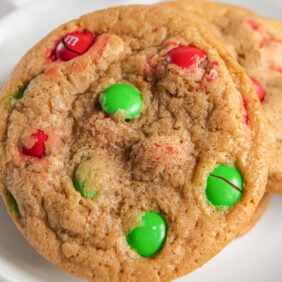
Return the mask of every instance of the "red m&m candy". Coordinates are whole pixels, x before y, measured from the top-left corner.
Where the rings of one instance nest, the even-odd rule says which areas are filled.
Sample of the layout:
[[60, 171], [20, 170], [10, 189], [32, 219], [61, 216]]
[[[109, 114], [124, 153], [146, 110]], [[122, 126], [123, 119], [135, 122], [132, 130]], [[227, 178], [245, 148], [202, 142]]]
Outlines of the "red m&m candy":
[[264, 91], [262, 86], [261, 85], [256, 79], [252, 78], [250, 79], [252, 80], [258, 96], [258, 97], [261, 102], [264, 98]]
[[260, 26], [258, 23], [251, 19], [244, 19], [240, 22], [243, 24], [247, 25], [254, 30], [258, 30]]
[[195, 47], [191, 46], [179, 46], [169, 51], [167, 55], [167, 62], [178, 66], [185, 69], [191, 70], [191, 71], [198, 67], [199, 63], [204, 59], [207, 57], [206, 53], [199, 49]]
[[90, 48], [94, 41], [96, 37], [97, 36], [93, 34], [88, 32], [82, 31], [78, 31], [67, 34], [65, 37], [64, 35], [63, 39], [57, 44], [56, 51], [56, 55], [57, 59], [59, 59], [63, 61], [67, 61], [84, 53]]
[[248, 104], [249, 103], [245, 100], [243, 100], [243, 105], [242, 112], [243, 118], [248, 127], [250, 127], [250, 121], [248, 117], [247, 110], [246, 111]]
[[47, 142], [48, 137], [43, 131], [39, 130], [37, 132], [31, 135], [31, 138], [36, 140], [33, 146], [30, 148], [23, 147], [22, 150], [23, 154], [25, 154], [25, 155], [39, 158], [44, 154], [45, 150], [45, 146], [44, 144], [46, 140]]

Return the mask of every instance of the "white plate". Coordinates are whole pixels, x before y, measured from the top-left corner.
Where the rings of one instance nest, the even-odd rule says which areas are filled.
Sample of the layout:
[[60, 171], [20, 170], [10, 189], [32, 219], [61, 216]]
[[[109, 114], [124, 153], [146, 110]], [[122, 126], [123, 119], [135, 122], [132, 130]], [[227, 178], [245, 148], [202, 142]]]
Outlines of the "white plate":
[[[276, 195], [272, 201], [270, 206], [263, 218], [252, 231], [242, 238], [236, 240], [227, 247], [217, 256], [200, 269], [186, 277], [182, 278], [177, 282], [240, 282], [244, 281], [253, 282], [263, 282], [268, 281], [275, 282], [282, 281], [282, 271], [281, 267], [282, 251], [282, 196]], [[122, 0], [118, 1], [110, 0], [47, 0], [45, 1], [37, 1], [33, 4], [25, 8], [12, 13], [0, 21], [0, 87], [6, 79], [9, 73], [23, 54], [36, 42], [59, 24], [90, 11], [116, 5], [131, 4], [147, 4], [157, 1], [149, 0]], [[0, 201], [0, 282], [67, 282], [77, 282], [81, 280], [69, 276], [52, 265], [39, 255], [25, 240], [16, 228], [7, 214], [2, 201]], [[282, 20], [282, 0], [226, 0], [225, 2], [246, 6], [263, 15]]]

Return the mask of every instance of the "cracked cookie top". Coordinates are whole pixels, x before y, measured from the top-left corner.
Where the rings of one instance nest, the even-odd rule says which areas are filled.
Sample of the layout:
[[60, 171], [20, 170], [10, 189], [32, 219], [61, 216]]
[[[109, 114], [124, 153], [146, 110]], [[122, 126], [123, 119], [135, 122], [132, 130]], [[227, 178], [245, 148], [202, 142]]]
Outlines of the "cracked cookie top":
[[49, 34], [26, 54], [16, 67], [1, 92], [1, 106], [2, 121], [0, 129], [1, 141], [1, 193], [16, 224], [30, 243], [51, 262], [74, 275], [90, 280], [101, 281], [168, 281], [195, 270], [218, 252], [236, 236], [239, 229], [249, 221], [264, 192], [267, 171], [264, 141], [264, 121], [262, 111], [251, 82], [232, 58], [193, 14], [183, 17], [175, 10], [159, 6], [126, 6], [95, 12], [65, 24]]

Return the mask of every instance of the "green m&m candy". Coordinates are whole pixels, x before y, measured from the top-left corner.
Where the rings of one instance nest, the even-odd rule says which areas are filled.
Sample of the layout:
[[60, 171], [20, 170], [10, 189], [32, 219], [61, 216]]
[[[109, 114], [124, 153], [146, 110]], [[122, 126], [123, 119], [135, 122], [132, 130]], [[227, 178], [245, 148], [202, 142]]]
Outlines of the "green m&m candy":
[[139, 116], [142, 110], [142, 97], [138, 90], [132, 86], [125, 84], [119, 83], [121, 84], [113, 84], [103, 92], [100, 98], [100, 103], [103, 110], [107, 113], [112, 115], [116, 114], [122, 119], [131, 119], [135, 118]]
[[24, 95], [24, 93], [27, 87], [27, 85], [20, 85], [22, 86], [18, 86], [18, 88], [16, 92], [5, 100], [6, 105], [7, 104], [10, 104], [16, 101], [21, 99]]
[[221, 209], [232, 206], [237, 203], [240, 199], [242, 195], [243, 189], [243, 178], [240, 172], [236, 168], [225, 165], [219, 165], [208, 175], [206, 190], [205, 190], [208, 201], [219, 209]]
[[97, 182], [95, 171], [93, 168], [93, 165], [91, 160], [87, 160], [82, 162], [77, 166], [77, 167], [74, 174], [74, 184], [76, 189], [83, 197], [88, 198], [92, 198], [97, 195], [100, 189], [99, 185]]
[[167, 225], [165, 221], [158, 213], [154, 212], [145, 212], [142, 217], [142, 221], [143, 225], [136, 227], [128, 233], [126, 238], [128, 243], [132, 249], [135, 249], [138, 254], [145, 257], [151, 256], [161, 249], [166, 240], [167, 232]]
[[16, 217], [20, 217], [20, 214], [17, 202], [14, 197], [10, 192], [9, 190], [6, 190], [7, 203], [9, 208], [10, 213], [14, 214]]

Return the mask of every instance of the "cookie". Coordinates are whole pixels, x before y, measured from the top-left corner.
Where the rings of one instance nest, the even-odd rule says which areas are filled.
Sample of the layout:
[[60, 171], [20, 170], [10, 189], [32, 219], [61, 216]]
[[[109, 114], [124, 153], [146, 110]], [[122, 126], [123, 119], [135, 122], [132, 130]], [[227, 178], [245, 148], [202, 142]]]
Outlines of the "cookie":
[[73, 275], [93, 281], [169, 281], [193, 271], [215, 255], [237, 236], [238, 232], [250, 219], [263, 195], [267, 177], [267, 163], [264, 115], [251, 82], [242, 69], [196, 16], [180, 16], [177, 11], [159, 6], [126, 6], [95, 12], [65, 24], [49, 34], [26, 54], [16, 67], [1, 92], [0, 108], [2, 120], [0, 129], [1, 171], [1, 192], [10, 214], [25, 237], [37, 251], [53, 263]]
[[282, 44], [282, 23], [275, 20], [262, 17], [244, 8], [215, 2], [197, 1], [188, 1], [177, 2], [181, 9], [192, 11], [199, 16], [204, 15], [204, 18], [209, 21], [215, 32], [233, 56], [242, 66], [253, 82], [264, 110], [269, 126], [268, 132], [270, 162], [269, 175], [267, 190], [273, 192], [282, 193], [282, 130], [280, 125], [282, 120]]
[[245, 227], [239, 232], [238, 237], [240, 237], [246, 234], [251, 230], [254, 228], [257, 223], [261, 218], [267, 209], [268, 206], [272, 198], [274, 193], [268, 192], [266, 192], [263, 197], [258, 206], [253, 216], [247, 226]]
[[[252, 24], [255, 31], [253, 20], [248, 21], [248, 18], [256, 19], [256, 21], [263, 21], [268, 22], [268, 25], [279, 27], [282, 26], [280, 22], [270, 19], [263, 18], [244, 8], [215, 2], [208, 2], [200, 0], [191, 2], [193, 1], [186, 0], [177, 2], [181, 10], [189, 10], [201, 16], [204, 10], [208, 20], [213, 24], [214, 31], [223, 41], [226, 46], [237, 61], [246, 69], [247, 73], [258, 73], [262, 70], [250, 69], [249, 64], [252, 65], [250, 59], [246, 62], [240, 57], [248, 57], [250, 50], [254, 53], [257, 51], [258, 55], [261, 51], [263, 57], [264, 50], [260, 51], [263, 46], [259, 48], [255, 47], [255, 42], [246, 41], [245, 35], [242, 31], [237, 33], [235, 26], [237, 21], [240, 25], [245, 23]], [[265, 89], [255, 78], [251, 77], [258, 95], [258, 97], [266, 111], [267, 116], [273, 126], [268, 129], [270, 144], [269, 143], [270, 150], [274, 163], [270, 163], [270, 174], [267, 189], [280, 193], [280, 185], [279, 170], [280, 158], [276, 151], [280, 152], [280, 133], [275, 128], [279, 122], [279, 102], [275, 100], [279, 98], [279, 91], [280, 85], [275, 83], [275, 79], [271, 80], [270, 79], [275, 77], [263, 63], [256, 59], [256, 55], [253, 55], [254, 63], [257, 64], [261, 63], [264, 69], [264, 73], [268, 72], [268, 76], [263, 76], [265, 83]], [[253, 228], [266, 210], [269, 203], [272, 197], [272, 193], [270, 192], [265, 194], [254, 215], [250, 222], [244, 229], [240, 231], [238, 236], [243, 236]], [[276, 86], [268, 84], [269, 80]], [[250, 44], [254, 47], [249, 49], [248, 44]], [[265, 102], [265, 92], [268, 98]], [[273, 127], [277, 133], [276, 137], [274, 133]], [[233, 28], [230, 28], [229, 24], [233, 25]], [[276, 28], [276, 34], [280, 33]], [[239, 54], [240, 49], [243, 56]], [[249, 38], [254, 40], [254, 36]], [[276, 171], [275, 175], [271, 171]]]

